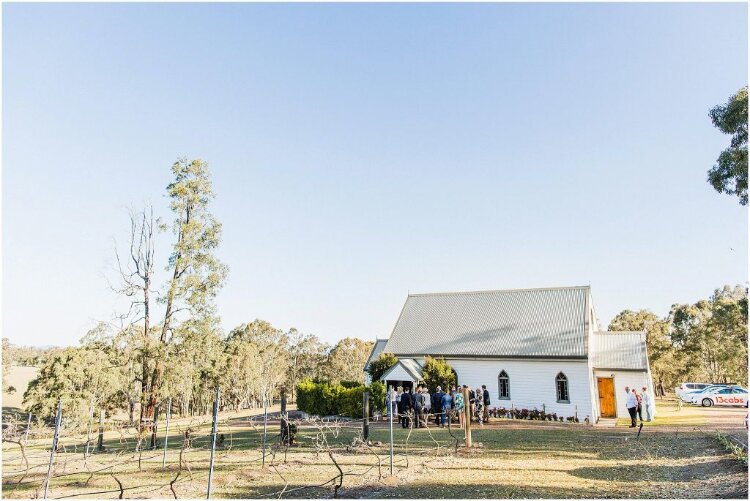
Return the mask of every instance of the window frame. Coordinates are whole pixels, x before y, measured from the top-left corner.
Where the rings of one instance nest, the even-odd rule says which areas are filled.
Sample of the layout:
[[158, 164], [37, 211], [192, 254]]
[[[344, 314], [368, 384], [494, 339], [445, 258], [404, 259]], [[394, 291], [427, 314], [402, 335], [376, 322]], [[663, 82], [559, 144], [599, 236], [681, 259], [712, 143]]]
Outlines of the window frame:
[[[555, 380], [556, 402], [559, 403], [570, 403], [569, 378], [568, 380], [567, 376], [561, 371], [556, 375]], [[562, 382], [564, 385], [564, 390], [566, 399], [561, 399], [560, 385]]]
[[[501, 370], [498, 376], [498, 400], [510, 400], [511, 398], [510, 382], [510, 378], [508, 374], [505, 370]], [[505, 379], [506, 383], [507, 395], [502, 395], [502, 391], [501, 380]]]

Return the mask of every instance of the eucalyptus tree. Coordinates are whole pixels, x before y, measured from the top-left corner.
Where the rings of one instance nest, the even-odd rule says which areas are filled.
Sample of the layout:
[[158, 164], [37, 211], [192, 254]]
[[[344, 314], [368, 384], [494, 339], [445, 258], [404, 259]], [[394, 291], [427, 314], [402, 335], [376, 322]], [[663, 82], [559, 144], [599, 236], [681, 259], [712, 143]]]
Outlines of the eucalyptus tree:
[[746, 85], [732, 96], [725, 104], [716, 106], [710, 110], [709, 115], [713, 123], [721, 132], [731, 135], [730, 145], [720, 153], [716, 163], [708, 172], [708, 180], [717, 192], [738, 196], [741, 205], [747, 205], [748, 201], [748, 89]]
[[166, 294], [160, 299], [164, 306], [164, 316], [160, 325], [158, 342], [159, 350], [150, 377], [142, 416], [148, 419], [153, 418], [154, 410], [160, 400], [160, 389], [164, 379], [167, 350], [174, 332], [180, 321], [188, 320], [194, 324], [200, 326], [215, 319], [215, 297], [225, 281], [228, 268], [213, 255], [221, 240], [221, 223], [209, 212], [209, 205], [214, 195], [207, 163], [199, 159], [189, 161], [183, 158], [175, 162], [172, 167], [174, 179], [166, 189], [171, 200], [170, 208], [174, 215], [172, 230], [175, 236], [175, 242], [166, 269], [171, 272], [171, 277], [166, 285]]
[[226, 340], [230, 347], [239, 344], [247, 344], [249, 350], [256, 353], [258, 357], [252, 357], [259, 363], [253, 371], [257, 371], [256, 389], [252, 399], [261, 402], [271, 402], [274, 396], [284, 388], [287, 382], [287, 374], [289, 365], [288, 338], [287, 334], [281, 330], [273, 327], [270, 323], [257, 319], [250, 323], [242, 325], [232, 330]]
[[[174, 219], [171, 226], [175, 240], [166, 267], [169, 277], [161, 289], [157, 302], [163, 306], [162, 315], [155, 317], [152, 303], [155, 290], [154, 281], [156, 265], [155, 245], [156, 233], [168, 228], [154, 217], [150, 207], [131, 215], [131, 234], [128, 259], [121, 259], [117, 254], [121, 283], [117, 291], [132, 299], [129, 310], [124, 316], [140, 327], [142, 335], [138, 352], [140, 368], [138, 379], [141, 388], [140, 397], [141, 421], [153, 419], [155, 409], [164, 395], [162, 391], [168, 368], [167, 358], [176, 351], [174, 341], [181, 337], [174, 334], [184, 326], [194, 337], [196, 329], [216, 323], [214, 298], [226, 279], [227, 268], [213, 255], [221, 239], [221, 225], [208, 209], [214, 194], [207, 163], [200, 159], [192, 160], [181, 158], [172, 165], [173, 181], [166, 187]], [[215, 332], [199, 329], [199, 335], [212, 336]]]
[[356, 381], [360, 383], [364, 383], [364, 376], [363, 367], [373, 347], [373, 342], [362, 340], [358, 338], [347, 337], [341, 340], [333, 347], [329, 353], [326, 367], [328, 380], [337, 381]]

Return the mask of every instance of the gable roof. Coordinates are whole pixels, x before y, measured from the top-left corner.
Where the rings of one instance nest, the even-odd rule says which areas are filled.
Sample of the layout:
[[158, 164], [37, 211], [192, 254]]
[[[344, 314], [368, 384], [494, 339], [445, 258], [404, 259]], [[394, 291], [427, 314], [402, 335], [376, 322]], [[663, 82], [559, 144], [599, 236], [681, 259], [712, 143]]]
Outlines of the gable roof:
[[586, 313], [590, 288], [586, 286], [573, 287], [422, 294], [409, 294], [384, 351], [400, 356], [432, 355], [436, 356], [523, 357], [587, 357]]
[[595, 333], [592, 340], [592, 364], [594, 369], [611, 369], [648, 370], [648, 366], [646, 345], [645, 332], [637, 331], [605, 332], [601, 331]]
[[415, 359], [404, 358], [406, 359], [399, 359], [397, 363], [386, 371], [381, 378], [382, 382], [391, 379], [395, 379], [402, 380], [404, 375], [408, 376], [412, 381], [422, 381], [422, 367]]
[[364, 366], [364, 371], [368, 371], [367, 370], [371, 361], [375, 360], [383, 351], [386, 344], [388, 340], [386, 339], [376, 339], [376, 340]]

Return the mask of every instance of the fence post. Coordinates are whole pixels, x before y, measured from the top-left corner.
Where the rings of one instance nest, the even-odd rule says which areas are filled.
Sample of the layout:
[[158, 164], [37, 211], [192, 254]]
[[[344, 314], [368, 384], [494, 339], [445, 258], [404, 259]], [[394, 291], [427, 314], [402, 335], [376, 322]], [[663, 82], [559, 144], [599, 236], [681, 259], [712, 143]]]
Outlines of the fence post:
[[463, 390], [465, 406], [465, 443], [467, 448], [471, 448], [472, 444], [471, 423], [472, 418], [471, 405], [469, 397], [469, 392], [468, 388], [464, 388]]
[[104, 432], [104, 428], [105, 410], [101, 408], [100, 412], [99, 425], [98, 435], [97, 450], [100, 452], [104, 450], [103, 439]]
[[282, 389], [281, 398], [280, 421], [280, 436], [282, 445], [287, 445], [288, 439], [288, 426], [286, 410], [287, 406], [287, 400], [286, 393], [284, 389]]
[[159, 405], [157, 404], [154, 409], [153, 422], [151, 439], [151, 443], [150, 445], [152, 450], [155, 450], [157, 446], [157, 433], [158, 415]]
[[214, 456], [216, 441], [218, 412], [219, 405], [220, 387], [217, 383], [215, 401], [213, 411], [213, 420], [211, 442], [211, 447], [209, 467], [209, 471], [207, 493], [206, 499], [210, 499], [211, 493], [213, 470]]
[[31, 424], [32, 415], [30, 412], [28, 415], [28, 420], [26, 429], [24, 435], [24, 442], [28, 442], [28, 440]]
[[85, 450], [84, 455], [84, 459], [87, 459], [89, 455], [89, 451], [91, 440], [91, 435], [93, 418], [94, 408], [94, 403], [92, 399], [90, 409], [89, 420], [87, 432], [87, 437]]
[[59, 434], [61, 422], [61, 415], [62, 409], [61, 404], [61, 400], [62, 399], [58, 398], [57, 410], [55, 424], [55, 431], [53, 436], [52, 447], [48, 466], [48, 470], [47, 475], [45, 480], [44, 493], [43, 498], [46, 499], [47, 498], [48, 490], [54, 459], [55, 453], [57, 446], [59, 438]]
[[366, 442], [369, 438], [369, 392], [366, 388], [363, 394], [363, 437]]
[[393, 410], [392, 401], [392, 387], [388, 392], [387, 404], [388, 410], [387, 408], [389, 422], [390, 434], [390, 474], [393, 475], [393, 421], [392, 408]]
[[267, 398], [265, 394], [263, 396], [264, 418], [263, 432], [262, 441], [262, 468], [266, 467], [265, 466], [266, 448], [267, 424]]
[[165, 465], [167, 450], [168, 437], [169, 429], [169, 422], [171, 414], [171, 405], [172, 401], [171, 396], [168, 401], [167, 408], [166, 421], [165, 430], [164, 449], [162, 461], [162, 467], [166, 466]]

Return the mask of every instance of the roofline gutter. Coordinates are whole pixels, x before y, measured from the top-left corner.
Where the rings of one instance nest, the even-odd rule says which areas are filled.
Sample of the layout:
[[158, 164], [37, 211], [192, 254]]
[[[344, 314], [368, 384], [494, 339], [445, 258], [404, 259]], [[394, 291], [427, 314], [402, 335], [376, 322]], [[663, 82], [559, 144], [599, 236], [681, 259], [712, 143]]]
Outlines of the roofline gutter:
[[594, 367], [593, 370], [596, 371], [615, 371], [636, 372], [647, 372], [649, 371], [645, 368], [602, 368]]
[[589, 357], [585, 355], [579, 356], [551, 356], [507, 355], [475, 355], [453, 354], [403, 354], [393, 354], [398, 358], [410, 358], [425, 357], [429, 356], [434, 358], [451, 359], [486, 360], [531, 360], [535, 361], [552, 360], [568, 360], [577, 361], [588, 360]]

